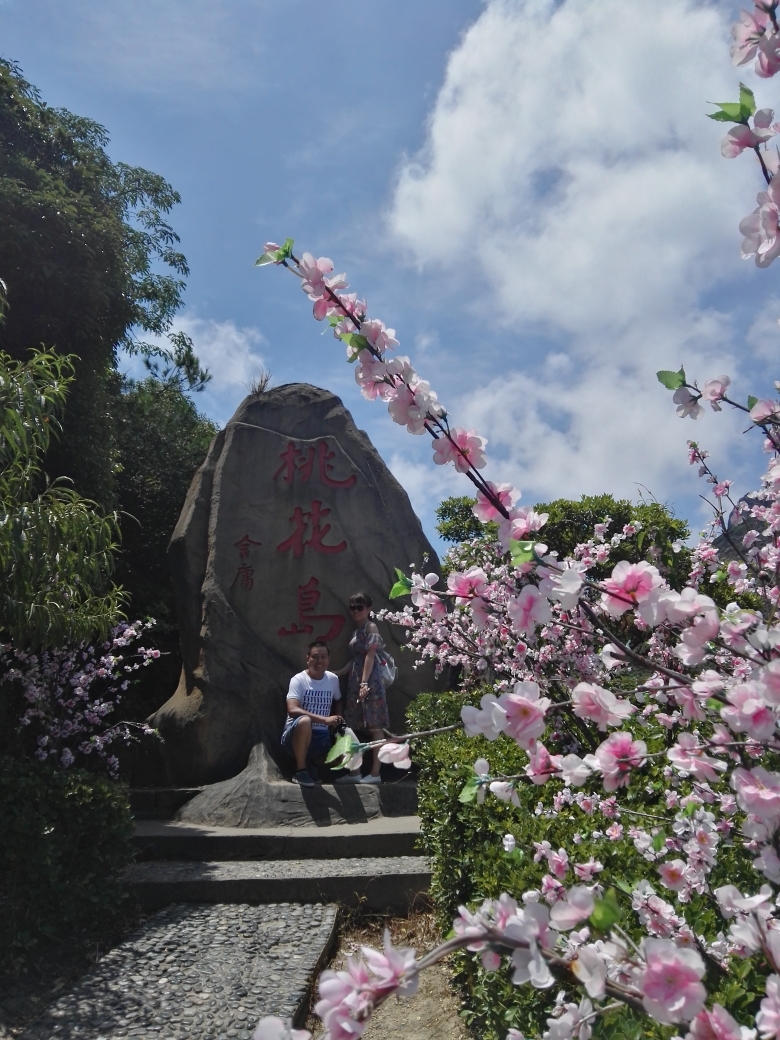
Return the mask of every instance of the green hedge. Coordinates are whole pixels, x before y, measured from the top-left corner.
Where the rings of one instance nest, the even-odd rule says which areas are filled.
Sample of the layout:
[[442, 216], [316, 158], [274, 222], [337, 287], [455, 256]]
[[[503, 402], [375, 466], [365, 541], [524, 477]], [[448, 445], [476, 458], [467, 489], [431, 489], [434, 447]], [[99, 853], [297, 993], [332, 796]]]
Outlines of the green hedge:
[[[550, 809], [554, 792], [562, 789], [558, 781], [542, 787], [522, 783], [519, 788], [520, 809], [488, 795], [483, 804], [459, 802], [459, 796], [479, 756], [489, 760], [492, 775], [523, 773], [528, 756], [504, 735], [494, 742], [455, 732], [415, 743], [414, 757], [420, 765], [419, 796], [423, 849], [432, 859], [432, 896], [442, 929], [446, 934], [460, 904], [476, 907], [485, 897], [496, 898], [505, 890], [519, 900], [523, 892], [539, 887], [547, 862], [533, 863], [533, 841], [549, 840], [554, 848], [565, 847], [572, 863], [596, 857], [605, 867], [598, 879], [606, 889], [614, 886], [622, 912], [621, 925], [638, 939], [637, 919], [625, 890], [644, 876], [661, 897], [672, 903], [674, 897], [657, 882], [656, 868], [635, 850], [631, 841], [591, 840], [592, 830], [604, 831], [610, 822], [598, 814], [588, 816], [575, 806], [564, 805], [553, 818], [541, 818], [534, 812], [540, 799]], [[486, 974], [477, 954], [458, 954], [456, 978], [464, 993], [466, 1020], [477, 1036], [486, 1040], [504, 1040], [509, 1026], [520, 1030], [527, 1036], [539, 1035], [547, 1029], [546, 1021], [558, 987], [543, 991], [513, 985], [508, 967]], [[704, 981], [713, 996], [745, 1024], [757, 1008], [758, 983], [748, 961], [728, 979], [710, 972]], [[462, 704], [478, 704], [482, 692], [422, 694], [408, 710], [410, 732], [446, 725], [459, 720]], [[594, 1021], [594, 1038], [607, 1037], [611, 1040], [639, 1040], [641, 1036], [670, 1037], [682, 1030], [672, 1027], [664, 1028], [625, 1009]], [[642, 770], [641, 780], [620, 796], [620, 807], [658, 814], [665, 787], [662, 758]], [[724, 842], [719, 849], [718, 867], [711, 877], [713, 888], [730, 882], [751, 893], [759, 888], [758, 879], [745, 856]], [[711, 936], [728, 928], [713, 905], [699, 896], [691, 904], [698, 932]], [[502, 839], [509, 832], [518, 842], [514, 854], [504, 853]], [[621, 820], [627, 832], [631, 817], [624, 815]], [[573, 839], [578, 832], [584, 839], [579, 847]], [[580, 995], [567, 994], [567, 999], [579, 1001]], [[575, 883], [571, 872], [565, 883]]]
[[132, 820], [126, 795], [118, 785], [81, 770], [59, 771], [45, 764], [2, 756], [0, 760], [0, 952], [0, 959], [17, 959], [43, 940], [60, 939], [81, 932], [101, 931], [121, 911], [125, 895], [118, 876], [132, 856]]

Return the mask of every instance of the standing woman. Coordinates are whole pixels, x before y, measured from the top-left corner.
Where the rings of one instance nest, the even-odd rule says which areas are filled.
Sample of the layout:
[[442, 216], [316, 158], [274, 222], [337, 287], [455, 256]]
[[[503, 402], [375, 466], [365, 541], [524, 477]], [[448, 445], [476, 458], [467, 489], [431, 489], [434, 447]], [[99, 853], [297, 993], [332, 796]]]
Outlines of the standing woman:
[[[383, 739], [383, 729], [389, 727], [389, 716], [379, 654], [385, 647], [376, 625], [370, 618], [371, 598], [365, 592], [357, 592], [349, 598], [349, 611], [356, 629], [349, 645], [352, 660], [338, 674], [348, 673], [348, 684], [344, 716], [346, 724], [355, 731], [367, 730], [372, 740]], [[381, 783], [378, 749], [374, 748], [371, 773], [361, 779], [359, 772], [343, 777], [344, 782]]]

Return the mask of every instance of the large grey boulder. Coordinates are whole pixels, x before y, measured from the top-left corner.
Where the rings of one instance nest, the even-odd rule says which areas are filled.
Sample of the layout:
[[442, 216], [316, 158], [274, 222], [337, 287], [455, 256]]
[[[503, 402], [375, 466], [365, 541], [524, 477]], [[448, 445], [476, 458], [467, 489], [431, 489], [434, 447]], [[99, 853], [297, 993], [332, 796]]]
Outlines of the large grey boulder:
[[[336, 395], [306, 384], [290, 384], [248, 397], [212, 443], [207, 458], [195, 476], [169, 547], [184, 666], [177, 691], [149, 720], [163, 735], [164, 783], [208, 784], [234, 776], [246, 766], [250, 749], [262, 744], [268, 759], [269, 778], [280, 778], [285, 764], [277, 746], [285, 715], [285, 695], [290, 676], [303, 667], [308, 643], [318, 637], [329, 641], [333, 670], [345, 663], [352, 627], [346, 607], [349, 595], [360, 588], [372, 595], [375, 610], [391, 605], [386, 596], [394, 581], [394, 566], [422, 565], [425, 554], [434, 570], [439, 564], [404, 491]], [[388, 694], [392, 730], [402, 733], [406, 706], [418, 692], [435, 684], [430, 668], [414, 669], [410, 655], [399, 648], [405, 632], [380, 623], [380, 629], [400, 671]]]

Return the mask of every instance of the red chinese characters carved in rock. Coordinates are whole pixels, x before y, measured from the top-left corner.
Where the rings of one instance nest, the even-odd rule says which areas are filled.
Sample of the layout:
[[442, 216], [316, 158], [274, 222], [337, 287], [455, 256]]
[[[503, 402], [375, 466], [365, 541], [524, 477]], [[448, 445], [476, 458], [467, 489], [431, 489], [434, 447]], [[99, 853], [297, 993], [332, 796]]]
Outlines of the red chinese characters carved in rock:
[[234, 544], [238, 550], [240, 559], [243, 560], [249, 555], [252, 545], [259, 546], [263, 543], [252, 539], [247, 535], [245, 535]]
[[326, 641], [334, 640], [340, 633], [346, 620], [344, 616], [327, 614], [319, 615], [314, 613], [321, 595], [318, 579], [313, 576], [308, 582], [297, 589], [297, 600], [298, 620], [288, 628], [281, 627], [278, 631], [279, 636], [289, 636], [302, 634], [311, 635], [314, 631], [314, 623], [329, 623], [329, 627], [321, 634], [315, 635], [315, 639]]
[[230, 588], [232, 588], [240, 578], [240, 587], [250, 590], [253, 588], [253, 580], [254, 568], [246, 565], [242, 565], [237, 568], [236, 574]]
[[236, 582], [240, 580], [240, 587], [251, 591], [253, 588], [253, 583], [254, 567], [248, 565], [244, 562], [250, 554], [252, 546], [259, 546], [263, 543], [250, 538], [246, 533], [233, 545], [238, 549], [239, 557], [242, 562], [237, 568], [236, 574], [230, 587], [231, 589], [235, 586]]
[[[309, 511], [304, 511], [303, 507], [296, 506], [290, 520], [295, 525], [295, 529], [291, 535], [277, 546], [276, 552], [281, 554], [291, 550], [296, 558], [301, 558], [304, 554], [305, 548], [309, 547], [315, 552], [328, 555], [344, 552], [347, 547], [347, 542], [343, 540], [337, 544], [327, 544], [323, 541], [332, 528], [329, 523], [321, 524], [322, 518], [330, 514], [331, 510], [323, 507], [321, 500], [312, 500]], [[307, 532], [307, 527], [311, 529], [308, 539], [304, 537]]]
[[357, 478], [355, 474], [340, 480], [331, 476], [333, 468], [332, 461], [336, 453], [329, 449], [327, 441], [321, 438], [315, 445], [310, 445], [304, 450], [299, 449], [293, 441], [289, 441], [284, 451], [278, 456], [283, 462], [272, 478], [276, 480], [280, 475], [285, 483], [292, 484], [297, 474], [301, 482], [308, 483], [312, 476], [316, 459], [319, 481], [328, 487], [339, 489], [346, 489], [355, 485]]

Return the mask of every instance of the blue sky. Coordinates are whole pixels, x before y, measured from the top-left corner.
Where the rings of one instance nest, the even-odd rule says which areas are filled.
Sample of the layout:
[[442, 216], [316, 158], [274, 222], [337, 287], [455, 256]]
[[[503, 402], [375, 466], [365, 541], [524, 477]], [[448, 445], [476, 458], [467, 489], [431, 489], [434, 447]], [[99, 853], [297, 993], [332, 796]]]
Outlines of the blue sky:
[[197, 404], [221, 424], [231, 417], [255, 371], [267, 366], [276, 382], [309, 381], [338, 393], [409, 492], [430, 536], [438, 500], [470, 486], [450, 470], [432, 466], [430, 445], [393, 424], [382, 406], [361, 400], [340, 346], [316, 324], [294, 279], [281, 270], [252, 268], [265, 240], [293, 236], [299, 249], [330, 256], [377, 316], [396, 329], [402, 347], [450, 410], [453, 420], [488, 436], [489, 477], [521, 486], [524, 502], [603, 491], [635, 497], [641, 485], [699, 525], [702, 515], [695, 478], [686, 463], [685, 440], [694, 436], [713, 451], [718, 471], [743, 492], [755, 483], [761, 462], [733, 414], [679, 421], [652, 372], [681, 364], [700, 380], [728, 371], [738, 396], [767, 395], [778, 372], [779, 266], [762, 272], [739, 257], [738, 221], [752, 209], [760, 182], [750, 159], [725, 161], [718, 150], [723, 128], [704, 118], [708, 101], [735, 99], [740, 76], [755, 87], [759, 106], [773, 105], [777, 86], [729, 65], [727, 32], [738, 6], [689, 0], [657, 0], [651, 9], [614, 0], [331, 0], [327, 5], [306, 0], [1, 0], [2, 55], [18, 62], [47, 102], [94, 118], [109, 129], [113, 158], [159, 171], [180, 191], [183, 200], [172, 218], [192, 270], [181, 320], [215, 377]]

